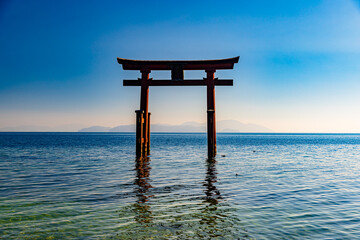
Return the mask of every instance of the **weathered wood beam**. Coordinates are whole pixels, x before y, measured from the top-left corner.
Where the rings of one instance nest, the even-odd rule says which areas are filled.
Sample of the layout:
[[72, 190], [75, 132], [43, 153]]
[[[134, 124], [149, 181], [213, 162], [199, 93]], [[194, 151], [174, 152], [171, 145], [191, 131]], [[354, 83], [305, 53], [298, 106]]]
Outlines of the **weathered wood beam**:
[[[146, 85], [151, 86], [207, 86], [207, 81], [205, 80], [185, 80], [181, 81], [165, 80], [153, 80], [151, 79], [146, 81]], [[217, 86], [233, 86], [233, 80], [231, 79], [215, 79], [214, 81], [214, 85]], [[141, 86], [142, 83], [141, 80], [123, 80], [123, 86]]]
[[159, 60], [136, 60], [120, 58], [117, 58], [118, 63], [122, 65], [124, 70], [141, 70], [145, 69], [152, 70], [172, 70], [174, 65], [181, 65], [183, 70], [195, 70], [218, 69], [233, 69], [235, 63], [239, 62], [239, 56], [237, 57], [225, 59], [205, 60], [169, 60], [165, 61]]

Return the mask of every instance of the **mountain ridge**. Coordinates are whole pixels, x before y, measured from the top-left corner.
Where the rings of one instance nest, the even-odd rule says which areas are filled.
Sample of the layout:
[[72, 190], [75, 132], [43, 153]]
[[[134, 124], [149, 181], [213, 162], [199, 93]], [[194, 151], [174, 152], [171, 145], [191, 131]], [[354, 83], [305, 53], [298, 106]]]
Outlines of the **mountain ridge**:
[[[217, 132], [273, 132], [272, 130], [266, 127], [256, 124], [245, 124], [235, 120], [222, 120], [217, 122]], [[206, 132], [206, 123], [190, 122], [186, 122], [184, 123], [175, 125], [167, 124], [151, 124], [151, 131], [154, 132]], [[92, 126], [85, 128], [80, 129], [78, 132], [135, 132], [135, 124], [127, 124], [123, 125], [120, 125], [112, 128], [103, 126]]]

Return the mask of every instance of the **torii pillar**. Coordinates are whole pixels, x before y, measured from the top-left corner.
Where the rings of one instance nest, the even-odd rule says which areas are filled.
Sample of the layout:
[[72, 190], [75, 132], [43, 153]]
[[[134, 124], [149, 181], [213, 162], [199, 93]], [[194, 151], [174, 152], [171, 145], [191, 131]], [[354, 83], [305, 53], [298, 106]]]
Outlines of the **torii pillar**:
[[140, 111], [142, 111], [143, 115], [143, 120], [142, 127], [143, 131], [142, 135], [143, 143], [141, 147], [141, 152], [142, 152], [146, 155], [150, 155], [150, 149], [149, 144], [150, 146], [150, 140], [148, 137], [150, 134], [150, 126], [149, 122], [150, 118], [148, 110], [149, 94], [149, 86], [147, 83], [149, 79], [149, 75], [151, 70], [145, 69], [141, 71], [141, 92], [140, 107]]
[[[123, 86], [141, 86], [140, 109], [136, 111], [136, 152], [137, 156], [145, 156], [150, 154], [150, 114], [148, 111], [149, 86], [207, 86], [207, 125], [208, 147], [208, 157], [211, 158], [216, 155], [216, 130], [215, 107], [215, 86], [233, 86], [233, 80], [229, 79], [225, 79], [221, 80], [214, 77], [214, 75], [217, 69], [233, 69], [234, 64], [238, 62], [239, 57], [234, 58], [213, 60], [199, 60], [177, 61], [158, 61], [134, 60], [118, 58], [118, 63], [122, 65], [124, 70], [139, 70], [141, 73], [141, 77], [137, 80], [123, 80]], [[151, 70], [171, 70], [171, 80], [154, 80], [149, 77]], [[206, 78], [193, 80], [184, 80], [184, 70], [205, 70], [206, 74]]]
[[207, 124], [208, 146], [208, 156], [211, 157], [216, 155], [216, 129], [215, 108], [215, 91], [214, 76], [215, 70], [213, 69], [209, 69], [205, 70], [207, 74], [206, 83], [207, 81]]

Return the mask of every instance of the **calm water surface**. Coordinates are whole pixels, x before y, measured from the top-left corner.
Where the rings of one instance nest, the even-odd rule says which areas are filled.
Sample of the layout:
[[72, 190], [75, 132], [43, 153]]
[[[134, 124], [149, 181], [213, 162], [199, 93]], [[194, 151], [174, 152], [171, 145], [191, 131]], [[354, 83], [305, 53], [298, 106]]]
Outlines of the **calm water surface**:
[[218, 134], [218, 156], [212, 161], [207, 159], [206, 134], [152, 134], [151, 156], [143, 159], [135, 159], [134, 134], [116, 133], [0, 133], [0, 238], [5, 239], [294, 239], [360, 239], [360, 135], [260, 134]]

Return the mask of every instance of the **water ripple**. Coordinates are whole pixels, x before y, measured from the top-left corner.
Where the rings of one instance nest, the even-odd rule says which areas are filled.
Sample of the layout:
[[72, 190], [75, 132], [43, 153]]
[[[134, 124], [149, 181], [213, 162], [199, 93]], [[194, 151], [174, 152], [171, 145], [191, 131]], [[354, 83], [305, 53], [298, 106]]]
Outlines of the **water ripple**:
[[360, 135], [222, 134], [218, 135], [218, 157], [211, 161], [206, 158], [206, 134], [152, 134], [152, 153], [150, 157], [138, 159], [134, 158], [134, 134], [129, 134], [3, 133], [0, 137], [0, 235], [2, 239], [47, 239], [239, 239], [357, 239], [360, 235], [360, 163]]

